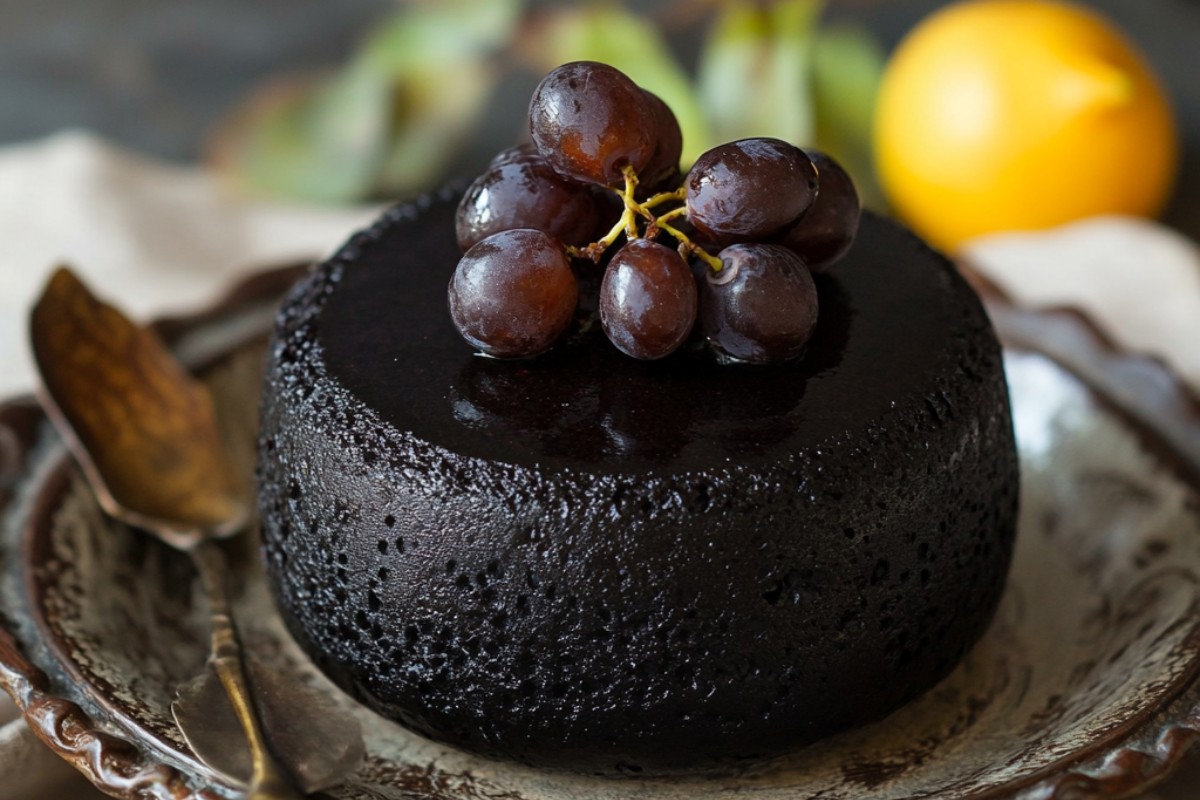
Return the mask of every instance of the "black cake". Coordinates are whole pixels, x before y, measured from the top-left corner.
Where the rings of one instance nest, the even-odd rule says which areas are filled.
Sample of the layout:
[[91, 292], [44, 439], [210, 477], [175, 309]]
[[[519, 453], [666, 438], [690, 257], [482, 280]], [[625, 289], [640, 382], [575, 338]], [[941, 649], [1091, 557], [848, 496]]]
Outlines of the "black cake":
[[948, 262], [898, 226], [866, 214], [855, 246], [833, 275], [817, 276], [821, 319], [803, 360], [775, 366], [721, 366], [696, 346], [649, 364], [621, 355], [587, 319], [548, 355], [519, 362], [478, 357], [456, 334], [446, 309], [446, 286], [457, 260], [453, 196], [396, 207], [295, 287], [280, 313], [267, 368], [260, 440], [261, 503], [266, 559], [278, 603], [295, 637], [334, 681], [372, 708], [419, 733], [490, 756], [599, 773], [703, 770], [780, 753], [849, 726], [879, 718], [939, 682], [982, 634], [995, 610], [1010, 563], [1019, 479], [999, 345], [977, 297]]

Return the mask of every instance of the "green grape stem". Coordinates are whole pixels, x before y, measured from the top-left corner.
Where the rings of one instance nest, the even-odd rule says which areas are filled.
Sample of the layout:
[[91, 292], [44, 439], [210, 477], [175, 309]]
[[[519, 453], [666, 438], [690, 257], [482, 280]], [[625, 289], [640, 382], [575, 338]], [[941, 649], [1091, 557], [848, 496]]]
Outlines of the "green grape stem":
[[[686, 198], [686, 187], [681, 187], [673, 192], [663, 192], [655, 195], [641, 204], [644, 209], [652, 209], [665, 202], [675, 201], [676, 202], [683, 202]], [[685, 207], [680, 207], [677, 211], [681, 210], [686, 213]]]
[[[638, 177], [633, 167], [627, 166], [623, 169], [624, 187], [609, 187], [623, 202], [623, 211], [616, 223], [604, 237], [584, 247], [568, 247], [567, 251], [572, 257], [588, 259], [598, 263], [609, 248], [624, 234], [628, 240], [643, 238], [654, 238], [661, 230], [678, 241], [681, 256], [698, 258], [703, 261], [715, 272], [721, 272], [722, 261], [691, 240], [686, 234], [669, 223], [673, 220], [686, 216], [686, 205], [682, 205], [686, 197], [686, 187], [681, 187], [673, 191], [661, 192], [643, 201], [636, 200]], [[666, 204], [681, 204], [656, 215], [653, 210]], [[639, 218], [645, 219], [645, 229], [640, 231], [638, 224]]]
[[630, 240], [638, 238], [639, 234], [636, 223], [636, 214], [640, 213], [644, 215], [650, 213], [637, 203], [635, 198], [638, 182], [636, 171], [630, 166], [626, 166], [623, 171], [625, 179], [624, 192], [620, 194], [626, 207], [621, 219], [626, 220], [626, 235]]

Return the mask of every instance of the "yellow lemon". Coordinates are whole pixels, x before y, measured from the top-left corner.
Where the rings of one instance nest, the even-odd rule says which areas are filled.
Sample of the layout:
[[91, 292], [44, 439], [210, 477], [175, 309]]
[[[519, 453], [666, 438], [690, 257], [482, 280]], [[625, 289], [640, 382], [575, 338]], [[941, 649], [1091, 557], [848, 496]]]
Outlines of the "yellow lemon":
[[1177, 168], [1178, 140], [1171, 108], [1157, 80], [1141, 56], [1108, 21], [1077, 5], [1051, 0], [969, 0], [946, 7], [923, 21], [907, 36], [889, 62], [882, 83], [874, 133], [876, 162], [883, 188], [898, 215], [936, 245], [949, 249], [974, 236], [1002, 230], [1038, 229], [1097, 214], [1116, 213], [1151, 216], [1159, 212], [1169, 196]]

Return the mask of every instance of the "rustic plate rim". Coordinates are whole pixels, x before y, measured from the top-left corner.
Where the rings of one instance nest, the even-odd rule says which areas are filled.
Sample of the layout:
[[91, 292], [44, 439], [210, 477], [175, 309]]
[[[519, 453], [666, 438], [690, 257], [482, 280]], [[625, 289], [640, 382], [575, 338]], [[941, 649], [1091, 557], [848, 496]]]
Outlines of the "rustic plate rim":
[[[225, 796], [210, 788], [191, 786], [191, 775], [150, 755], [152, 749], [108, 732], [87, 710], [53, 686], [49, 675], [28, 658], [9, 628], [12, 623], [0, 615], [0, 687], [8, 693], [36, 737], [101, 790], [122, 798], [154, 797], [175, 800], [220, 800]], [[197, 312], [162, 318], [151, 324], [168, 342], [175, 342], [193, 330], [258, 305], [276, 300], [310, 265], [291, 263], [259, 271], [233, 284], [217, 301]], [[29, 393], [0, 401], [0, 513], [7, 513], [14, 500], [5, 489], [23, 473], [26, 460], [37, 444], [38, 432], [44, 419], [37, 403]], [[24, 560], [28, 542], [23, 530], [20, 545], [7, 555]]]

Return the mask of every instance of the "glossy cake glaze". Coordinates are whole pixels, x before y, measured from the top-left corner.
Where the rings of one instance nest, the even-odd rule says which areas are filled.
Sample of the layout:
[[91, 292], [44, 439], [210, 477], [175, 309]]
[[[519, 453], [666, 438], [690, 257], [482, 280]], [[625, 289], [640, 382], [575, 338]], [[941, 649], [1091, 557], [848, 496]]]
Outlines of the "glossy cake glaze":
[[804, 360], [770, 367], [722, 366], [694, 351], [646, 364], [617, 353], [594, 324], [537, 360], [506, 362], [478, 357], [457, 337], [446, 310], [446, 286], [457, 259], [453, 197], [394, 208], [293, 289], [280, 314], [267, 368], [260, 440], [261, 506], [267, 564], [279, 604], [295, 637], [335, 681], [376, 710], [425, 735], [489, 755], [594, 772], [700, 770], [770, 755], [889, 712], [943, 678], [986, 627], [998, 601], [1011, 557], [1018, 492], [1017, 465], [999, 345], [977, 298], [948, 262], [899, 227], [867, 214], [855, 247], [832, 276], [819, 276], [821, 321]]

